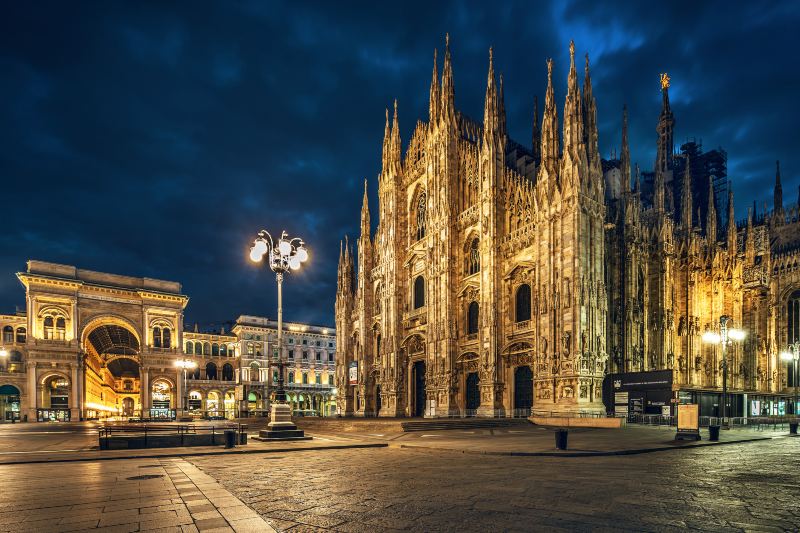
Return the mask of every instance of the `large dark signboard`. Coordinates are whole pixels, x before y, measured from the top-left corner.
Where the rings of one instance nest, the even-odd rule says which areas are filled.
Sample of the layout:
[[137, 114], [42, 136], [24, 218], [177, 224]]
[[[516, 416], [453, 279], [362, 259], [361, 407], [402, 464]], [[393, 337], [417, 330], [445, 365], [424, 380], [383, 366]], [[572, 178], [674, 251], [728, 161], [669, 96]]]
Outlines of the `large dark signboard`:
[[672, 385], [673, 374], [671, 370], [625, 373], [611, 374], [605, 378], [603, 392], [604, 402], [608, 411], [613, 411], [616, 415], [635, 414], [664, 414], [664, 407], [669, 407], [673, 398]]

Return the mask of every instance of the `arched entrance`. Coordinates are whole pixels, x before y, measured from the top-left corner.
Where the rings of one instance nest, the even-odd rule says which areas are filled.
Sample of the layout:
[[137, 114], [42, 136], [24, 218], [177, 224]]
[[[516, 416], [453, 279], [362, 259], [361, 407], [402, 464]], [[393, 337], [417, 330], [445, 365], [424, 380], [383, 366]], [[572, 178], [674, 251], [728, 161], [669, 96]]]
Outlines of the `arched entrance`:
[[95, 318], [86, 327], [82, 336], [86, 368], [84, 375], [85, 387], [84, 407], [87, 418], [102, 418], [112, 416], [135, 417], [141, 416], [142, 402], [142, 392], [146, 395], [151, 391], [141, 390], [140, 356], [140, 338], [134, 327], [126, 320], [112, 316]]
[[194, 390], [189, 392], [187, 402], [189, 411], [194, 414], [199, 414], [202, 410], [202, 404], [203, 400], [202, 395], [199, 391]]
[[514, 406], [515, 416], [530, 416], [530, 411], [533, 404], [533, 390], [532, 371], [529, 366], [525, 365], [516, 367], [514, 371]]
[[413, 394], [412, 416], [421, 417], [425, 415], [426, 399], [426, 365], [425, 361], [417, 361], [413, 363], [412, 379], [413, 387], [414, 387]]
[[9, 384], [0, 386], [0, 420], [6, 422], [10, 422], [14, 420], [19, 420], [20, 416], [20, 392], [18, 388]]
[[70, 421], [70, 411], [69, 407], [71, 382], [66, 377], [59, 374], [53, 374], [44, 378], [42, 382], [42, 396], [40, 404], [42, 408], [38, 409], [38, 415], [37, 417], [39, 421]]
[[474, 372], [467, 374], [465, 386], [465, 402], [466, 416], [476, 416], [476, 412], [480, 405], [479, 376], [477, 372]]
[[236, 414], [236, 408], [235, 391], [227, 391], [224, 396], [224, 416], [229, 419], [235, 418]]
[[220, 410], [220, 395], [217, 391], [208, 392], [206, 402], [206, 416], [210, 419], [215, 419], [221, 417]]
[[151, 389], [151, 401], [150, 418], [167, 419], [171, 419], [175, 418], [172, 408], [175, 404], [172, 399], [173, 392], [171, 383], [162, 378], [154, 380]]
[[125, 397], [122, 401], [122, 415], [125, 417], [129, 417], [133, 416], [134, 412], [134, 407], [135, 403], [132, 397]]

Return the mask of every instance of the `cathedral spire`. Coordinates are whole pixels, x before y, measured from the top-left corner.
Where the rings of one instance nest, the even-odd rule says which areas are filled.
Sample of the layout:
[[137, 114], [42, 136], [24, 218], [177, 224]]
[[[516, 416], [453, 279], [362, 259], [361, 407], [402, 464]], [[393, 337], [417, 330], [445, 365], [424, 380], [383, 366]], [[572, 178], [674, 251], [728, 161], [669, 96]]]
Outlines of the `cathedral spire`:
[[717, 242], [717, 218], [715, 197], [712, 177], [709, 175], [708, 186], [708, 201], [706, 227], [706, 236], [709, 243]]
[[439, 107], [440, 101], [438, 72], [437, 67], [437, 51], [435, 48], [434, 52], [433, 67], [429, 101], [429, 121], [431, 125], [435, 125], [439, 118]]
[[575, 54], [574, 41], [570, 41], [570, 68], [568, 76], [568, 89], [564, 107], [563, 135], [564, 151], [564, 155], [577, 155], [577, 150], [579, 146], [583, 144], [583, 127], [581, 97], [577, 79], [577, 72], [575, 64]]
[[737, 242], [737, 236], [735, 216], [734, 205], [734, 200], [733, 189], [729, 185], [728, 196], [728, 215], [727, 238], [727, 242], [729, 254], [736, 252]]
[[673, 133], [675, 121], [670, 108], [668, 92], [670, 84], [670, 78], [665, 72], [660, 75], [662, 94], [662, 110], [657, 128], [658, 138], [656, 167], [655, 170], [657, 175], [659, 172], [666, 172], [673, 168], [673, 156], [674, 150]]
[[546, 93], [541, 136], [541, 168], [545, 178], [551, 176], [555, 181], [559, 151], [558, 118], [554, 95], [552, 80], [553, 60], [548, 58], [547, 62], [548, 76], [548, 83]]
[[[689, 231], [692, 226], [692, 211], [693, 205], [692, 190], [691, 163], [688, 153], [686, 159], [686, 167], [683, 175], [681, 201], [681, 224], [685, 230]], [[700, 224], [699, 219], [697, 224]]]
[[620, 162], [620, 195], [629, 192], [631, 185], [631, 174], [630, 157], [628, 139], [627, 105], [624, 105], [623, 110], [623, 120], [621, 149]]
[[533, 126], [532, 129], [532, 150], [534, 158], [537, 164], [539, 164], [541, 157], [541, 131], [539, 125], [538, 97], [534, 96]]
[[774, 191], [774, 203], [773, 208], [776, 215], [777, 215], [783, 211], [783, 203], [782, 188], [780, 170], [780, 162], [776, 160], [776, 173]]
[[400, 175], [401, 157], [401, 143], [399, 127], [398, 110], [398, 104], [396, 98], [394, 101], [394, 112], [392, 124], [392, 128], [390, 142], [389, 146], [390, 150], [390, 167], [394, 172], [395, 176]]
[[491, 147], [498, 147], [501, 135], [500, 128], [499, 105], [493, 65], [493, 51], [490, 46], [489, 53], [489, 63], [487, 77], [487, 82], [484, 111], [483, 134], [483, 145], [484, 149]]
[[[654, 183], [653, 206], [656, 210], [661, 211], [665, 210], [665, 194], [664, 173], [657, 169], [655, 173]], [[689, 205], [689, 217], [691, 217], [691, 205]]]
[[596, 101], [593, 95], [590, 73], [590, 66], [588, 52], [585, 56], [584, 100], [584, 107], [585, 133], [587, 156], [590, 173], [590, 177], [597, 186], [596, 193], [602, 191], [603, 183], [601, 160], [599, 152], [596, 109]]
[[442, 77], [441, 99], [442, 99], [440, 110], [442, 120], [449, 124], [454, 128], [456, 124], [455, 119], [454, 90], [453, 74], [452, 69], [451, 56], [449, 44], [449, 33], [446, 36], [446, 46]]
[[383, 143], [382, 156], [382, 175], [385, 175], [388, 170], [389, 166], [390, 146], [390, 135], [389, 112], [387, 107], [385, 113], [385, 127]]
[[370, 218], [368, 201], [367, 182], [367, 178], [364, 181], [364, 192], [361, 213], [361, 237], [369, 240], [370, 236]]

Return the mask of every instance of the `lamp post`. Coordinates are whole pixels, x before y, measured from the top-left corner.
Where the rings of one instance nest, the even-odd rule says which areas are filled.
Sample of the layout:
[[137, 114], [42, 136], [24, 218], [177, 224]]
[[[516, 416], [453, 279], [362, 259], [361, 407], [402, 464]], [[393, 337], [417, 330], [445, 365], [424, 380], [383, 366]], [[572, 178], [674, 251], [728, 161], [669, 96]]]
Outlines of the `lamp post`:
[[788, 350], [781, 353], [780, 356], [782, 360], [789, 362], [793, 362], [793, 397], [792, 412], [797, 418], [798, 392], [798, 367], [798, 362], [800, 359], [800, 341], [797, 341], [789, 345]]
[[268, 267], [275, 273], [277, 285], [277, 314], [278, 378], [274, 401], [271, 406], [271, 419], [269, 425], [270, 431], [263, 437], [270, 438], [294, 438], [298, 431], [291, 421], [291, 409], [286, 402], [286, 393], [284, 387], [284, 363], [282, 339], [282, 285], [284, 275], [293, 270], [298, 270], [308, 258], [308, 252], [302, 239], [298, 238], [289, 238], [284, 230], [276, 243], [270, 233], [262, 229], [258, 234], [250, 251], [250, 258], [253, 262], [260, 263], [266, 255]]
[[722, 425], [729, 429], [727, 417], [727, 345], [733, 341], [740, 341], [744, 339], [746, 335], [744, 331], [730, 327], [731, 317], [723, 314], [720, 318], [720, 328], [719, 333], [712, 331], [705, 332], [702, 337], [703, 341], [709, 344], [717, 344], [721, 346], [722, 356], [723, 382], [722, 405]]
[[183, 378], [184, 376], [183, 385], [183, 411], [186, 412], [187, 410], [188, 397], [187, 384], [187, 369], [192, 369], [197, 367], [197, 363], [194, 361], [186, 359], [178, 360], [175, 362], [175, 366], [183, 369]]
[[0, 359], [1, 357], [4, 362], [3, 364], [3, 368], [5, 368], [5, 360], [8, 355], [8, 353], [7, 349], [3, 346], [4, 347], [0, 347]]

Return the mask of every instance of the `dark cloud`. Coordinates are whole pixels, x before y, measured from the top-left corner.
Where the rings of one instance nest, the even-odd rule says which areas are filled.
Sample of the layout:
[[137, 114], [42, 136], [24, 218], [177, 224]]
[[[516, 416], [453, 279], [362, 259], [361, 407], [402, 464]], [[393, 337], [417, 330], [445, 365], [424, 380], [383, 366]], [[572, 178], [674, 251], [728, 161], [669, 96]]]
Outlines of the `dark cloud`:
[[457, 106], [470, 116], [482, 117], [488, 46], [495, 46], [496, 67], [503, 72], [511, 136], [528, 144], [534, 95], [544, 96], [547, 57], [555, 58], [556, 93], [562, 110], [570, 39], [591, 56], [594, 90], [598, 101], [601, 151], [606, 155], [619, 146], [622, 105], [629, 104], [633, 160], [650, 169], [655, 156], [655, 129], [660, 103], [658, 72], [671, 72], [677, 143], [692, 137], [727, 150], [739, 218], [753, 201], [771, 203], [774, 161], [781, 158], [786, 202], [796, 202], [800, 163], [795, 92], [800, 82], [794, 49], [799, 16], [796, 3], [609, 3], [574, 1], [547, 5], [522, 2], [360, 4], [239, 2], [184, 5], [88, 3], [16, 3], [7, 5], [0, 26], [0, 118], [0, 166], [4, 228], [0, 236], [0, 305], [8, 311], [23, 303], [21, 287], [12, 276], [30, 257], [67, 263], [85, 268], [181, 281], [191, 298], [188, 321], [219, 322], [245, 312], [274, 316], [275, 294], [272, 274], [252, 268], [246, 261], [247, 245], [260, 227], [304, 236], [314, 252], [309, 267], [286, 283], [286, 315], [291, 319], [331, 324], [339, 238], [358, 232], [362, 179], [369, 178], [373, 194], [379, 169], [384, 109], [398, 98], [403, 138], [407, 141], [417, 119], [426, 117], [433, 48], [442, 49], [444, 33], [451, 32]]

